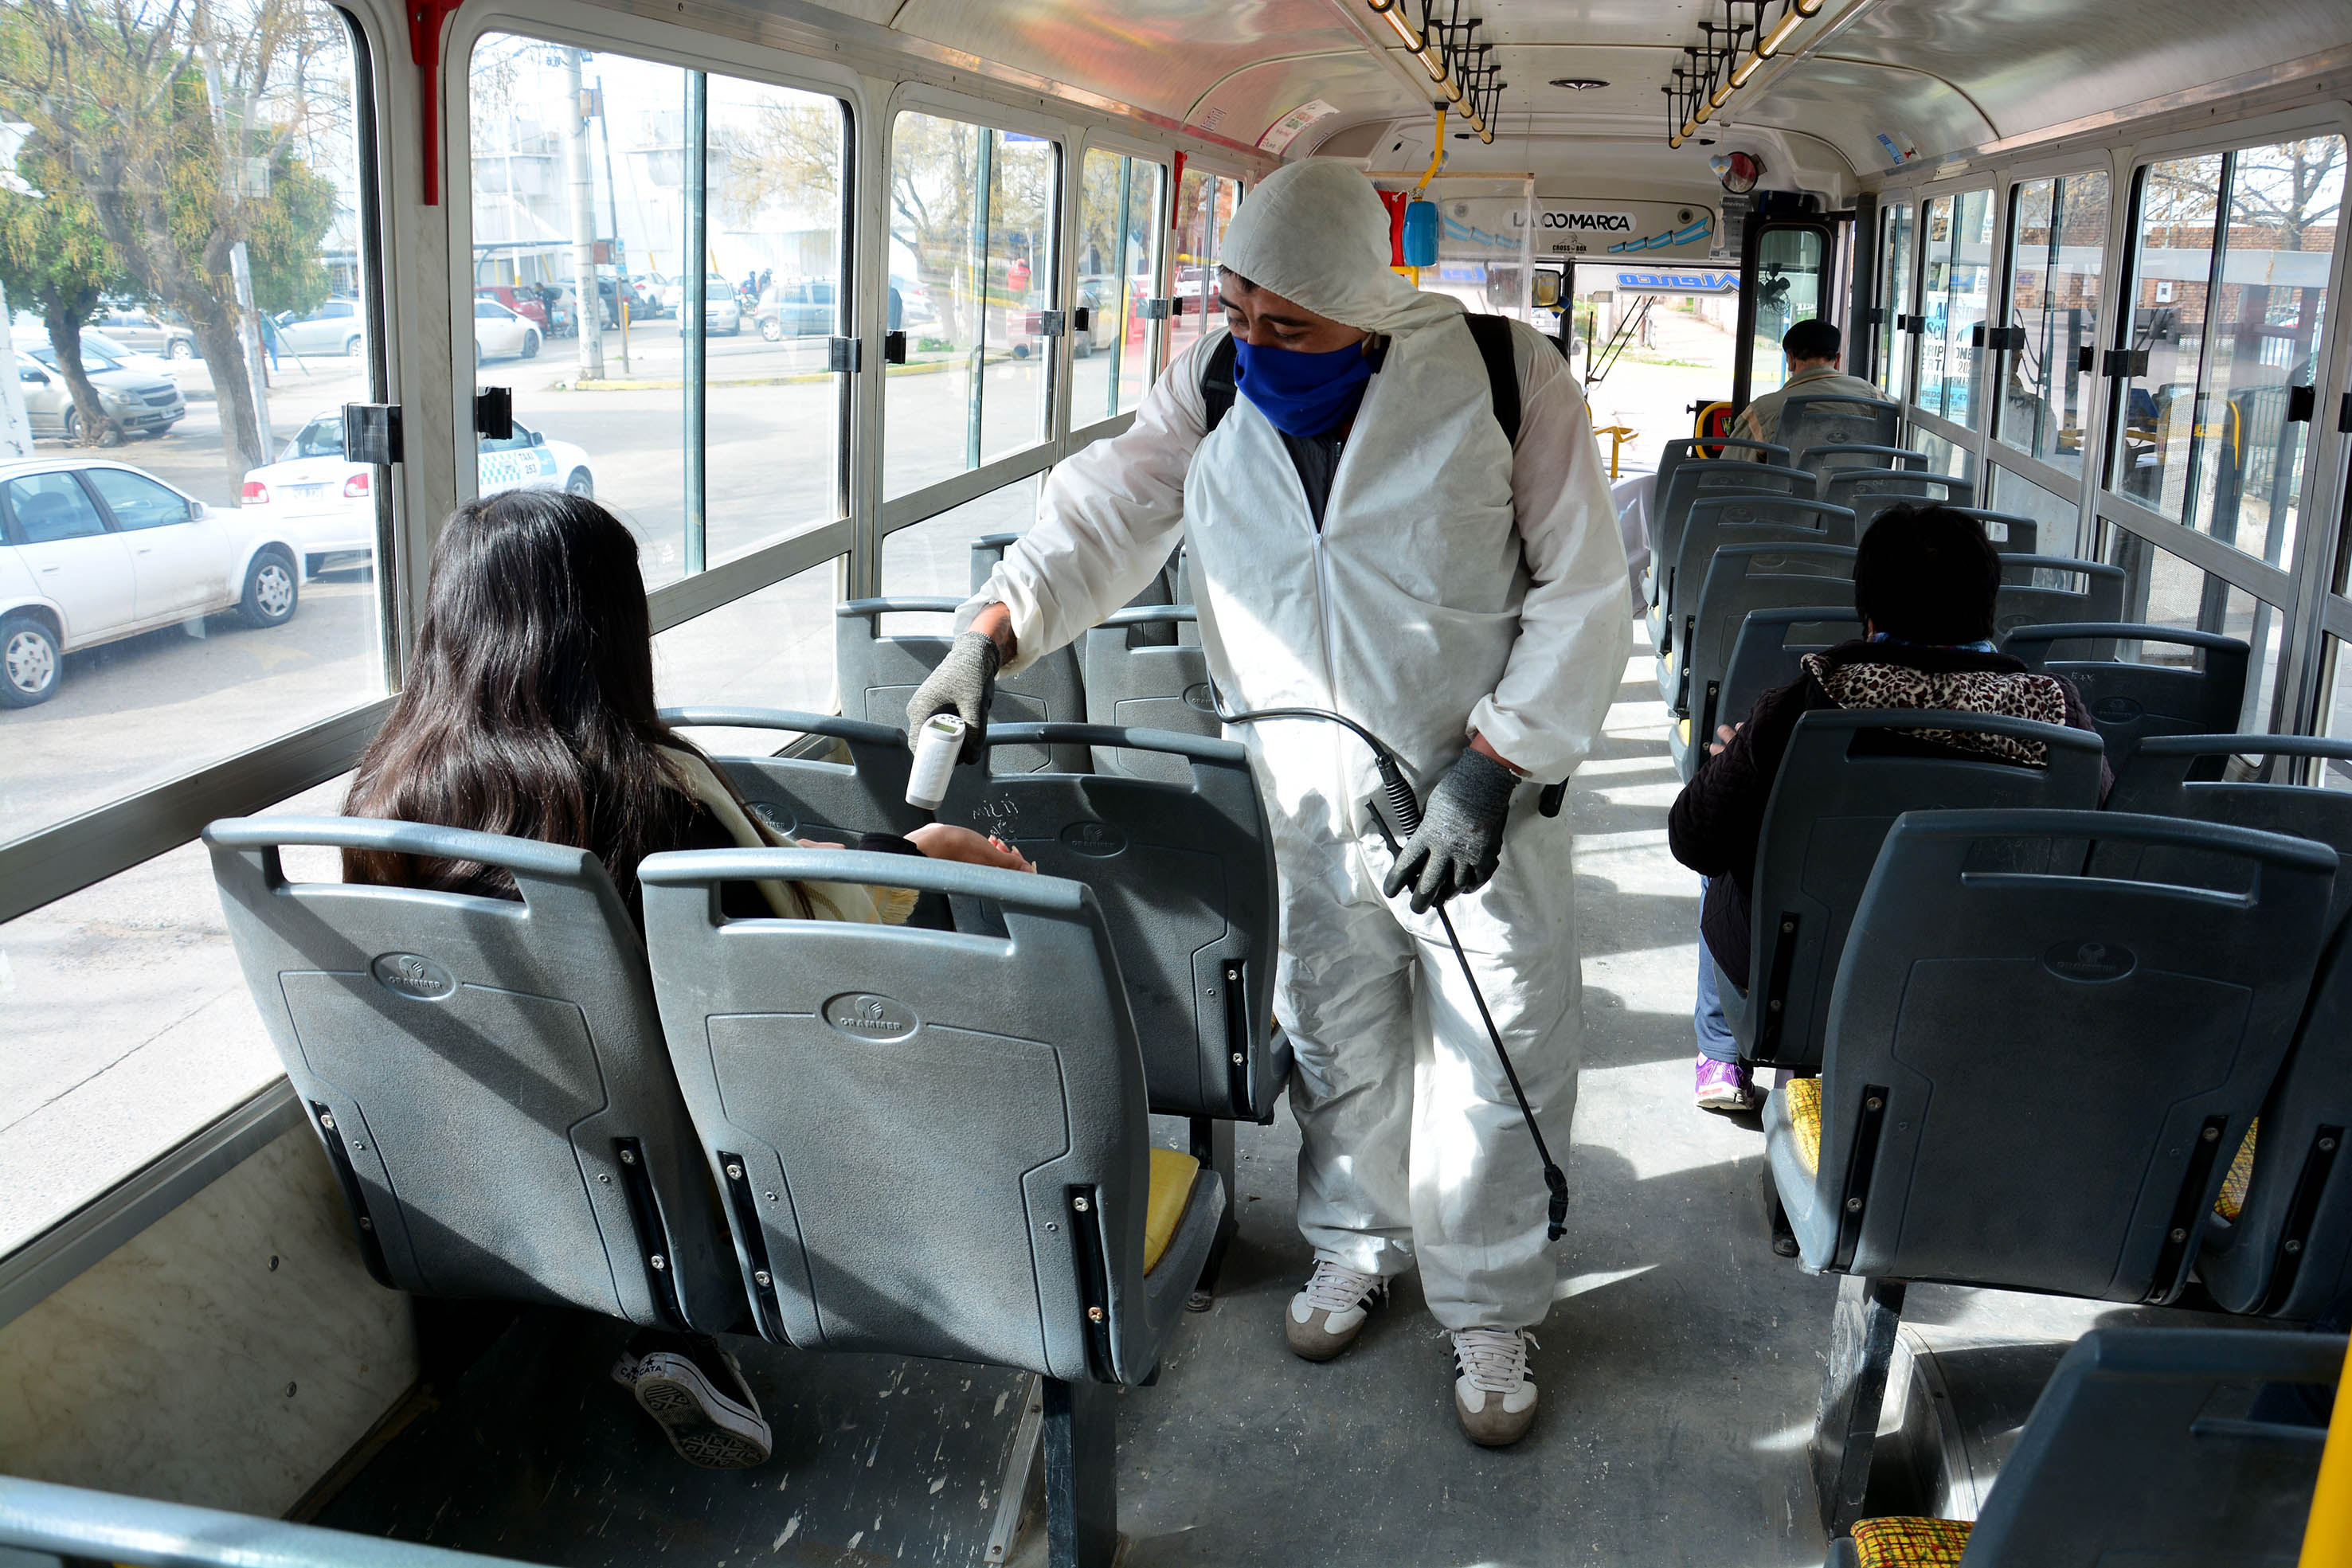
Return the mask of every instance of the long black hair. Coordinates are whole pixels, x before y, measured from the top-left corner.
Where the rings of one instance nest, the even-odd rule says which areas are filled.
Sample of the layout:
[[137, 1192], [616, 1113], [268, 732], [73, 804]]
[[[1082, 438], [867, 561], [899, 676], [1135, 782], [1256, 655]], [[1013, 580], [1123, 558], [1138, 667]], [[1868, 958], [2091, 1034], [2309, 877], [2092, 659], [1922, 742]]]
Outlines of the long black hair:
[[[646, 854], [683, 844], [695, 807], [679, 770], [658, 748], [689, 749], [656, 715], [649, 619], [635, 538], [603, 506], [561, 491], [519, 490], [470, 501], [453, 513], [435, 549], [425, 614], [410, 675], [383, 726], [362, 757], [344, 807], [346, 813], [481, 831], [588, 849], [602, 859], [624, 898], [635, 905], [635, 868]], [[478, 864], [346, 850], [346, 880], [479, 893], [513, 893], [510, 874]]]

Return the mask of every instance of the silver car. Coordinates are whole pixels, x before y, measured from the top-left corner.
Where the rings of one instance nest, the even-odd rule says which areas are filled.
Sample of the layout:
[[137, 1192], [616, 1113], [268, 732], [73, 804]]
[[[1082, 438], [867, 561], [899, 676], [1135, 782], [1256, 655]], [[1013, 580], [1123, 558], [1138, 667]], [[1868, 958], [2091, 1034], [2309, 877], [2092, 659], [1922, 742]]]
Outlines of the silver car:
[[92, 324], [128, 350], [168, 359], [191, 359], [198, 352], [193, 331], [185, 325], [163, 319], [146, 308], [109, 308]]
[[357, 359], [365, 350], [366, 321], [357, 300], [331, 298], [309, 316], [298, 318], [289, 311], [274, 319], [281, 350], [299, 355], [341, 355]]
[[[81, 356], [84, 368], [105, 412], [129, 434], [160, 436], [185, 415], [186, 406], [178, 387], [170, 381], [137, 371], [85, 346]], [[72, 444], [81, 441], [81, 421], [53, 348], [46, 346], [16, 355], [18, 381], [34, 435], [57, 435]]]

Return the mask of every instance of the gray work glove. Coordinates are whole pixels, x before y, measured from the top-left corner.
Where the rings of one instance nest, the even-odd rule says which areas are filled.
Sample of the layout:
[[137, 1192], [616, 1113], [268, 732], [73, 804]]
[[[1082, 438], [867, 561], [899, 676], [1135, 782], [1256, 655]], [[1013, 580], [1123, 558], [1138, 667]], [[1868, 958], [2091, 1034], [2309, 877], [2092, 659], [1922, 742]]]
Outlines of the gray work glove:
[[906, 729], [910, 740], [924, 722], [939, 713], [952, 711], [966, 724], [967, 731], [960, 760], [969, 765], [983, 758], [987, 716], [992, 701], [995, 676], [1001, 663], [1001, 652], [993, 640], [982, 632], [968, 631], [956, 637], [945, 657], [916, 691], [907, 708]]
[[1473, 892], [1489, 880], [1495, 871], [1517, 776], [1506, 767], [1475, 749], [1466, 749], [1433, 790], [1421, 826], [1398, 854], [1383, 885], [1384, 896], [1392, 897], [1410, 884], [1412, 890], [1411, 908], [1417, 914], [1456, 894]]

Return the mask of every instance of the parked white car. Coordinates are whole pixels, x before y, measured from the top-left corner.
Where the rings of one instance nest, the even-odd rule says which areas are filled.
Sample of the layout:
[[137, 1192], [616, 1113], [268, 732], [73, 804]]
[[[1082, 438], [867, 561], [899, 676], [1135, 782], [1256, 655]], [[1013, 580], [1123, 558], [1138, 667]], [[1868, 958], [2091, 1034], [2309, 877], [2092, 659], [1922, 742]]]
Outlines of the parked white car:
[[284, 535], [258, 527], [238, 511], [219, 511], [130, 465], [92, 458], [59, 458], [0, 464], [0, 707], [25, 707], [45, 701], [58, 689], [65, 653], [232, 608], [252, 627], [282, 625], [295, 614], [299, 591], [296, 552]]
[[[243, 482], [239, 511], [257, 514], [264, 507], [270, 524], [293, 544], [307, 577], [314, 577], [338, 559], [354, 565], [373, 558], [376, 529], [373, 468], [346, 459], [341, 410], [318, 413], [288, 442], [278, 462], [248, 471]], [[594, 496], [593, 471], [584, 450], [517, 423], [510, 438], [479, 440], [478, 460], [478, 491], [486, 496], [514, 488], [561, 488], [583, 497]]]
[[[163, 435], [187, 413], [184, 400], [174, 382], [130, 370], [86, 342], [80, 360], [104, 412], [130, 436]], [[19, 385], [33, 434], [57, 436], [71, 444], [81, 440], [81, 422], [54, 350], [45, 345], [15, 356]]]
[[517, 356], [527, 359], [536, 357], [541, 347], [541, 335], [536, 324], [495, 300], [477, 296], [474, 301], [474, 330], [477, 363], [489, 358]]

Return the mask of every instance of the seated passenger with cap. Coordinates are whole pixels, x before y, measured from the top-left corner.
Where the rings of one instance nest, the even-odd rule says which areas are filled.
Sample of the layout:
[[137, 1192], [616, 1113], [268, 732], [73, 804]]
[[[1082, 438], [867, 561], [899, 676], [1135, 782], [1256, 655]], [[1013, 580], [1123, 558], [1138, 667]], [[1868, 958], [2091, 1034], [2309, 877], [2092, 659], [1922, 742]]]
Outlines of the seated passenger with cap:
[[[390, 716], [360, 762], [344, 813], [458, 828], [584, 848], [598, 856], [640, 927], [643, 894], [635, 872], [645, 856], [672, 850], [782, 847], [793, 842], [762, 825], [717, 768], [656, 715], [649, 618], [634, 535], [595, 501], [551, 490], [518, 490], [470, 501], [454, 514], [437, 541], [415, 660]], [[769, 1457], [771, 1433], [735, 1359], [711, 1336], [641, 1331], [613, 1370], [689, 1461], [710, 1468], [742, 1468]], [[766, 881], [722, 887], [721, 904], [730, 915], [897, 923], [914, 906], [910, 891], [851, 884]], [[519, 898], [511, 874], [495, 867], [347, 849], [346, 881]], [[857, 847], [1028, 871], [1020, 853], [965, 829], [934, 822], [905, 837], [869, 833]]]
[[[2095, 732], [2079, 693], [2064, 677], [2034, 672], [1990, 641], [2002, 563], [1976, 520], [1947, 507], [1895, 507], [1864, 537], [1854, 561], [1853, 601], [1866, 635], [1803, 657], [1801, 679], [1763, 694], [1741, 723], [1719, 727], [1706, 758], [1670, 810], [1670, 849], [1677, 861], [1703, 875], [1702, 950], [1695, 1021], [1698, 1045], [1695, 1098], [1703, 1110], [1750, 1109], [1759, 1100], [1727, 1025], [1716, 986], [1715, 967], [1745, 992], [1750, 953], [1750, 888], [1768, 802], [1796, 724], [1806, 712], [1846, 708], [1943, 709], [2000, 715]], [[1906, 755], [1990, 758], [2026, 767], [2047, 767], [2046, 748], [2035, 742], [1954, 731], [1941, 742], [1886, 731], [1871, 738], [1874, 748]], [[2103, 792], [2112, 778], [2103, 763]]]
[[[1843, 348], [1842, 331], [1833, 324], [1822, 319], [1807, 319], [1791, 326], [1781, 339], [1787, 378], [1779, 390], [1759, 396], [1743, 410], [1729, 433], [1734, 438], [1779, 443], [1782, 408], [1791, 397], [1852, 396], [1859, 402], [1875, 403], [1885, 401], [1885, 394], [1872, 382], [1842, 372], [1837, 369]], [[1751, 448], [1726, 448], [1721, 455], [1737, 460], [1764, 461], [1765, 455]]]

